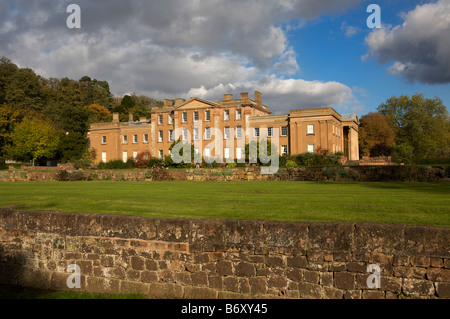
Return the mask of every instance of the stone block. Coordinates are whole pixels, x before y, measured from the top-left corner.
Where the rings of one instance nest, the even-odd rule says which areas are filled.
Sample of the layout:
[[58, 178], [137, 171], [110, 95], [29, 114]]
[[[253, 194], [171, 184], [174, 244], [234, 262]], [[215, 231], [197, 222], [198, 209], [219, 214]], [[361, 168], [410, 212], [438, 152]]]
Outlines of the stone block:
[[307, 258], [304, 256], [295, 256], [293, 257], [288, 257], [287, 260], [287, 266], [289, 267], [306, 268], [307, 266]]
[[380, 290], [364, 290], [362, 293], [362, 298], [365, 299], [385, 299], [385, 292]]
[[216, 265], [216, 269], [217, 273], [221, 276], [224, 276], [233, 275], [233, 271], [232, 264], [230, 261], [218, 261]]
[[410, 294], [414, 296], [433, 296], [435, 293], [435, 289], [433, 284], [431, 281], [418, 279], [404, 279], [402, 290], [405, 294], [409, 295]]
[[307, 282], [318, 284], [319, 282], [319, 272], [315, 271], [305, 270], [303, 272], [303, 279], [306, 283]]
[[334, 273], [334, 281], [335, 287], [340, 289], [349, 290], [355, 289], [355, 274], [350, 273], [346, 272], [338, 272]]
[[255, 276], [256, 272], [255, 270], [255, 266], [253, 264], [245, 262], [239, 262], [234, 264], [236, 265], [234, 266], [235, 270], [235, 275], [238, 276], [248, 277]]
[[450, 283], [448, 282], [440, 282], [436, 283], [436, 292], [438, 297], [441, 298], [450, 298]]
[[264, 277], [252, 277], [250, 278], [249, 279], [250, 291], [251, 295], [255, 296], [256, 295], [261, 295], [266, 293], [267, 291], [266, 278]]
[[306, 299], [322, 299], [323, 295], [323, 287], [317, 284], [314, 284], [305, 282], [301, 282], [300, 284], [299, 282], [299, 287], [300, 297]]

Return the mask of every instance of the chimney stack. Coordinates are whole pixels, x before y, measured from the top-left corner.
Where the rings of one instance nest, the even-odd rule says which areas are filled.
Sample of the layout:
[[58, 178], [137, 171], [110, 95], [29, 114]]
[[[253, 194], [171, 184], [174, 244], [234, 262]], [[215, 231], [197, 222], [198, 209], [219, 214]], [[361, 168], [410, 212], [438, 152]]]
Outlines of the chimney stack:
[[258, 92], [260, 91], [255, 91], [255, 101], [258, 106], [262, 106], [262, 93]]
[[247, 100], [248, 98], [248, 93], [246, 92], [244, 92], [240, 94], [241, 101], [242, 100]]
[[169, 107], [173, 105], [173, 101], [168, 99], [164, 99], [164, 107]]
[[224, 94], [224, 101], [231, 101], [232, 99], [232, 94]]
[[113, 118], [112, 122], [119, 122], [119, 113], [113, 113]]
[[129, 113], [129, 122], [133, 122], [134, 121], [133, 114], [131, 113]]

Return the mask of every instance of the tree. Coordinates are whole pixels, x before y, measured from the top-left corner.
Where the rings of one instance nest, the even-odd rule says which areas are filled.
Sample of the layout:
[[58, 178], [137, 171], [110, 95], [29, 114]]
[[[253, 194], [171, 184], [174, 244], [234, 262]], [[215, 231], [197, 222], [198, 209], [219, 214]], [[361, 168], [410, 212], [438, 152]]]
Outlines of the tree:
[[395, 133], [395, 144], [392, 155], [394, 160], [402, 159], [405, 162], [419, 163], [423, 160], [432, 158], [436, 156], [441, 152], [449, 150], [450, 146], [450, 129], [448, 112], [441, 99], [437, 97], [431, 99], [425, 98], [423, 94], [417, 94], [411, 97], [404, 95], [400, 97], [392, 97], [378, 107], [378, 111], [385, 116]]
[[6, 90], [6, 88], [11, 79], [14, 75], [19, 69], [18, 66], [11, 62], [11, 60], [5, 57], [1, 57], [3, 58], [0, 58], [0, 106], [2, 106], [5, 100]]
[[122, 100], [120, 104], [115, 108], [115, 112], [117, 112], [123, 115], [128, 115], [129, 110], [135, 107], [135, 102], [133, 98], [129, 95], [125, 95]]
[[70, 132], [66, 132], [60, 139], [58, 147], [58, 157], [64, 162], [72, 162], [81, 159], [86, 152], [88, 147], [86, 135], [75, 131]]
[[44, 100], [41, 88], [42, 88], [42, 82], [39, 76], [35, 74], [33, 70], [29, 69], [20, 69], [10, 77], [5, 90], [4, 102], [24, 111], [31, 110], [41, 110], [44, 105]]
[[0, 156], [5, 156], [7, 146], [13, 144], [11, 139], [15, 126], [20, 123], [23, 117], [23, 113], [7, 104], [2, 105], [4, 106], [0, 106]]
[[9, 147], [8, 154], [14, 159], [22, 160], [27, 159], [32, 159], [34, 164], [35, 161], [43, 158], [52, 158], [57, 152], [60, 136], [61, 133], [55, 129], [52, 125], [47, 122], [36, 117], [32, 118], [26, 117], [21, 123], [16, 126], [12, 135], [12, 146]]
[[103, 122], [111, 121], [112, 116], [111, 113], [105, 106], [97, 104], [92, 104], [84, 107], [88, 115], [88, 124]]
[[364, 156], [385, 156], [390, 155], [391, 149], [393, 147], [395, 135], [393, 128], [391, 127], [383, 114], [374, 112], [371, 112], [361, 117], [359, 129], [359, 140], [360, 154]]

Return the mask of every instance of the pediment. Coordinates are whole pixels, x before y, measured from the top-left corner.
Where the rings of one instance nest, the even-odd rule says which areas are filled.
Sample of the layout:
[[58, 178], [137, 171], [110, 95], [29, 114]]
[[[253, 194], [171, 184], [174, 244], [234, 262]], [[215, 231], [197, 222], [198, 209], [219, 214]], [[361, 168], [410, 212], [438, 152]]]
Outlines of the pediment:
[[178, 110], [198, 109], [205, 108], [218, 107], [222, 107], [222, 106], [216, 103], [204, 100], [197, 98], [191, 98], [191, 99], [176, 107], [175, 106], [175, 110], [180, 111]]

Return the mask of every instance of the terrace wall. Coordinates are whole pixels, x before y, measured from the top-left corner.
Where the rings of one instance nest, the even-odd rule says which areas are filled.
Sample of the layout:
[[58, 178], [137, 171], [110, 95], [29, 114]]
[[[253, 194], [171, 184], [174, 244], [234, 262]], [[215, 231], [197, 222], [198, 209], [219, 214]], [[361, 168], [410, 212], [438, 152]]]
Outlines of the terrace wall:
[[[255, 221], [168, 219], [149, 219], [120, 215], [97, 215], [0, 209], [0, 283], [53, 290], [67, 290], [68, 265], [75, 264], [81, 267], [81, 290], [94, 293], [142, 293], [151, 298], [351, 298], [450, 298], [450, 229], [443, 227], [358, 223], [306, 223]], [[381, 289], [369, 288], [366, 281], [369, 275], [366, 268], [370, 264], [377, 264], [381, 269]]]
[[[202, 181], [213, 180], [246, 181], [252, 180], [295, 181], [406, 181], [429, 182], [450, 182], [450, 167], [421, 167], [399, 166], [339, 166], [337, 167], [308, 167], [280, 168], [276, 174], [270, 175], [261, 175], [259, 167], [233, 168], [203, 169], [169, 169], [135, 170], [92, 170], [76, 171], [87, 180], [139, 181], [155, 181], [188, 180]], [[43, 171], [33, 170], [29, 171], [11, 170], [9, 171], [0, 171], [0, 182], [33, 181], [56, 181], [58, 171]]]

